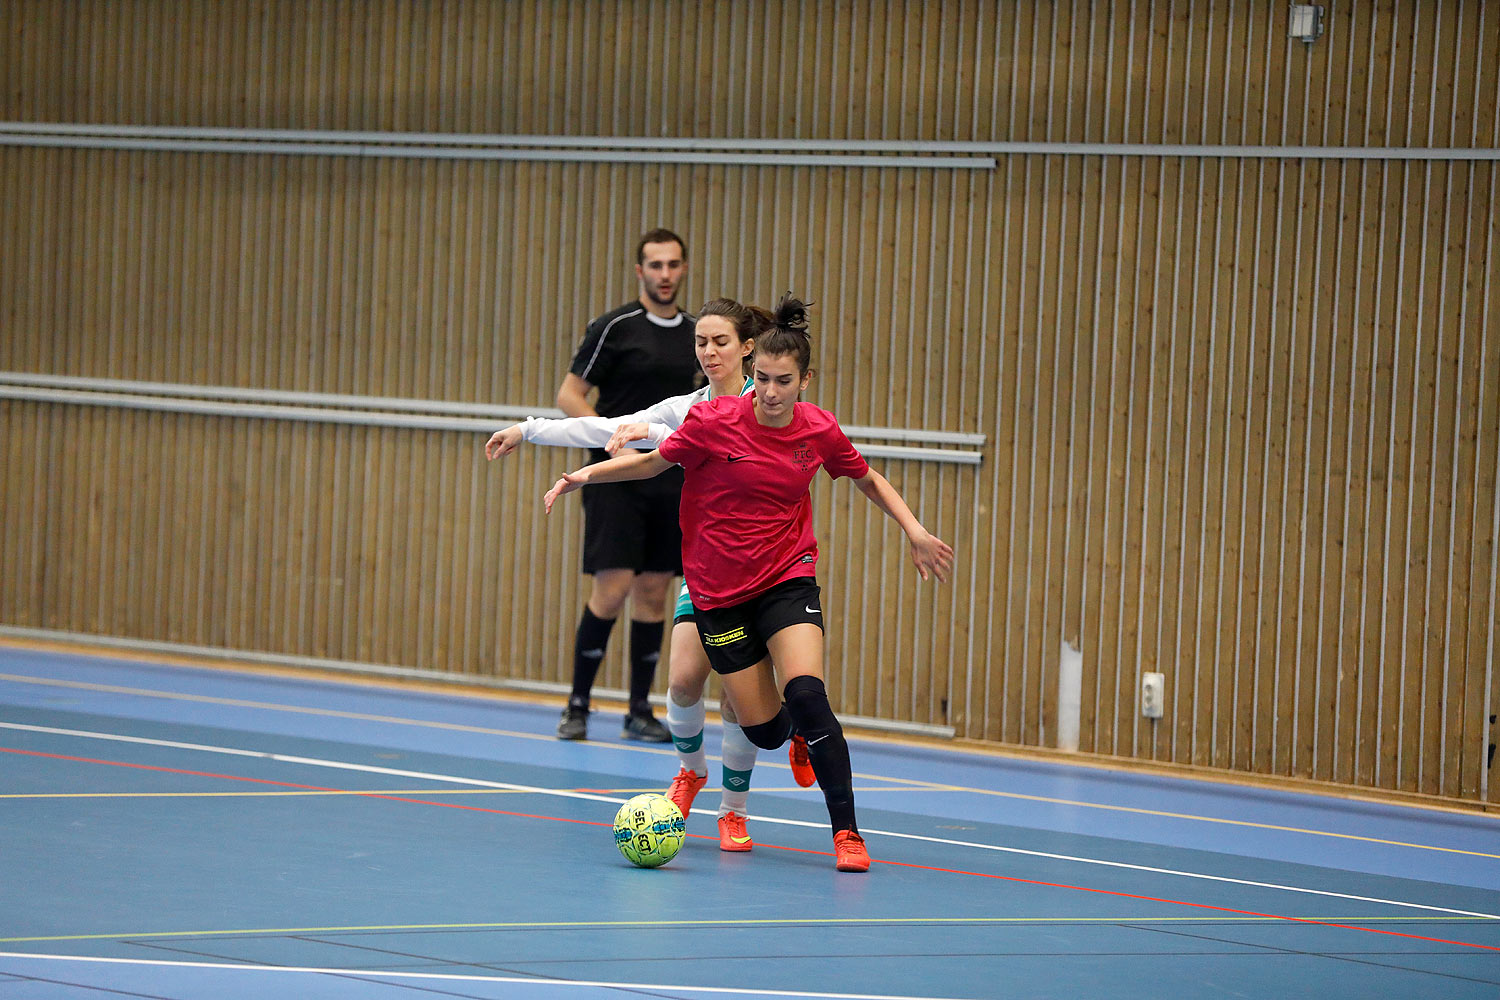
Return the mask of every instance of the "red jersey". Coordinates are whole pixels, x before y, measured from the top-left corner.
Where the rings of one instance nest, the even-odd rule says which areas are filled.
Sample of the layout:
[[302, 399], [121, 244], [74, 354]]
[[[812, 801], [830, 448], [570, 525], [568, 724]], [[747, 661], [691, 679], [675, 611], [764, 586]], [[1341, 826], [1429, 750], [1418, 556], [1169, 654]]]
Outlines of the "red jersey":
[[683, 424], [662, 443], [659, 454], [687, 470], [680, 508], [685, 580], [695, 607], [712, 609], [746, 602], [785, 580], [815, 575], [818, 549], [811, 525], [810, 485], [820, 466], [832, 477], [862, 478], [870, 467], [848, 440], [832, 414], [810, 403], [796, 402], [791, 423], [785, 428], [766, 427], [756, 420], [752, 396], [723, 396], [691, 407]]

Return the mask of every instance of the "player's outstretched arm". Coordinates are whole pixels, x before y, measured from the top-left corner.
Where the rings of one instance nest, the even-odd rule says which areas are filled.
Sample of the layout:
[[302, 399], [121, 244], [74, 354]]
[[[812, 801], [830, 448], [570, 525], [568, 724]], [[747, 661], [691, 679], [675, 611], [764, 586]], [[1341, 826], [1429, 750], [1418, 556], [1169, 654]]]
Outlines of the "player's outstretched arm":
[[494, 433], [486, 443], [484, 451], [488, 460], [492, 461], [505, 455], [515, 450], [523, 440], [523, 425], [516, 424]]
[[693, 405], [710, 397], [703, 389], [692, 393], [668, 398], [630, 416], [623, 417], [604, 447], [611, 456], [616, 456], [627, 447], [648, 451], [655, 449], [677, 428], [681, 426]]
[[880, 509], [898, 523], [909, 539], [912, 558], [923, 581], [934, 575], [942, 582], [946, 582], [954, 561], [954, 551], [950, 545], [933, 535], [920, 524], [895, 488], [880, 474], [871, 469], [861, 478], [854, 481], [857, 488]]
[[538, 445], [593, 448], [604, 447], [612, 456], [627, 448], [647, 452], [655, 449], [681, 423], [692, 404], [707, 397], [701, 391], [668, 398], [635, 413], [613, 417], [590, 415], [559, 418], [531, 418], [493, 435], [485, 447], [490, 460], [506, 455], [524, 442]]
[[659, 451], [621, 456], [588, 466], [574, 472], [564, 474], [544, 496], [544, 501], [548, 514], [557, 499], [590, 483], [603, 483], [647, 479], [663, 473], [674, 464], [659, 455]]
[[646, 439], [650, 430], [650, 425], [642, 421], [621, 424], [613, 433], [609, 440], [605, 445], [605, 451], [612, 456], [616, 456], [628, 445], [632, 442]]

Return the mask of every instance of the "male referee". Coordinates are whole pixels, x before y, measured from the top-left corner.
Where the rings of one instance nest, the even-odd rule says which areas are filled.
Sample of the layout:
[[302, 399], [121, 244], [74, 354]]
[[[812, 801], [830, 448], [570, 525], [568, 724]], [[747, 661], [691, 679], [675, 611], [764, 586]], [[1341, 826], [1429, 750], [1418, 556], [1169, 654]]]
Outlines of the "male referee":
[[[630, 656], [630, 700], [621, 736], [649, 742], [670, 742], [669, 732], [652, 714], [648, 698], [662, 644], [665, 598], [673, 578], [681, 573], [681, 536], [678, 515], [683, 470], [675, 468], [649, 481], [585, 486], [582, 492], [585, 526], [582, 569], [592, 576], [591, 591], [576, 633], [571, 697], [556, 728], [559, 739], [586, 740], [591, 690], [613, 626], [628, 595], [631, 599]], [[676, 307], [676, 299], [688, 266], [685, 242], [673, 232], [658, 228], [645, 233], [637, 244], [635, 268], [641, 290], [636, 300], [592, 320], [557, 393], [557, 405], [569, 416], [630, 414], [668, 397], [693, 391], [700, 378], [694, 348], [695, 318]], [[591, 450], [590, 463], [608, 458], [601, 449]], [[596, 387], [599, 395], [592, 407], [586, 397]]]

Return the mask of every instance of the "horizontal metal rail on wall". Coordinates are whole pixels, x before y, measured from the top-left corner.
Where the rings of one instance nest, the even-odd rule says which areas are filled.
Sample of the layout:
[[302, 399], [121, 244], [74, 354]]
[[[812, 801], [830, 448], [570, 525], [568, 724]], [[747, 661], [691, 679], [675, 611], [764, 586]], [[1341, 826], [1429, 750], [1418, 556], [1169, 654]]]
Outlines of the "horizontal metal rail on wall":
[[[997, 155], [1113, 156], [1299, 159], [1441, 160], [1498, 160], [1500, 148], [1365, 147], [932, 140], [852, 140], [475, 134], [117, 125], [77, 123], [0, 122], [0, 145], [44, 145], [239, 152], [295, 152], [346, 155], [639, 162], [732, 163], [772, 165], [909, 166], [992, 169]], [[119, 142], [172, 144], [164, 146], [118, 146]], [[207, 143], [229, 143], [235, 148], [206, 148]]]
[[[359, 137], [372, 133], [306, 132], [303, 140], [275, 140], [253, 137], [244, 129], [235, 138], [153, 136], [128, 127], [59, 132], [58, 127], [16, 128], [23, 123], [0, 123], [0, 145], [64, 148], [116, 149], [130, 151], [347, 156], [485, 161], [661, 163], [744, 166], [788, 166], [994, 170], [998, 163], [990, 156], [833, 153], [691, 151], [650, 146], [646, 148], [581, 148], [553, 143], [549, 137], [510, 137], [516, 141], [504, 143], [475, 141], [485, 137], [450, 135], [444, 143], [400, 141], [373, 142]], [[784, 150], [784, 144], [770, 148]]]
[[[0, 372], [0, 398], [253, 419], [269, 419], [487, 434], [498, 428], [500, 421], [522, 419], [527, 416], [563, 417], [561, 410], [379, 397], [194, 385], [9, 372]], [[849, 428], [845, 431], [865, 457], [974, 465], [982, 463], [982, 453], [975, 451], [867, 443], [865, 438], [983, 445], [985, 435], [892, 428]]]
[[362, 395], [332, 394], [226, 386], [217, 386], [0, 371], [0, 384], [193, 399], [393, 411], [480, 417], [497, 420], [523, 420], [527, 417], [564, 417], [563, 411], [555, 408], [530, 408], [514, 406]]

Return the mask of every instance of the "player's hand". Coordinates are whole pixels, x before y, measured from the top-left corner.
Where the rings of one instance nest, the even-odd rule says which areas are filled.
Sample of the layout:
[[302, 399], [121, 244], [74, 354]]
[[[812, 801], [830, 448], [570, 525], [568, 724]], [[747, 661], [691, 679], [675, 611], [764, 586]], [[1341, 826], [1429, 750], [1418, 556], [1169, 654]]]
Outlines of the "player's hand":
[[954, 559], [954, 550], [950, 545], [923, 529], [920, 533], [913, 535], [910, 540], [912, 558], [922, 580], [927, 581], [930, 575], [935, 575], [940, 582], [946, 582], [951, 571]]
[[490, 437], [485, 446], [485, 453], [488, 460], [492, 461], [513, 451], [522, 443], [522, 425], [517, 424], [496, 432]]
[[561, 496], [577, 491], [587, 482], [587, 476], [581, 471], [565, 473], [544, 496], [545, 511], [550, 514], [554, 503]]
[[616, 456], [629, 442], [643, 439], [648, 436], [648, 425], [642, 421], [633, 423], [624, 424], [617, 428], [607, 443], [605, 449], [609, 455]]

